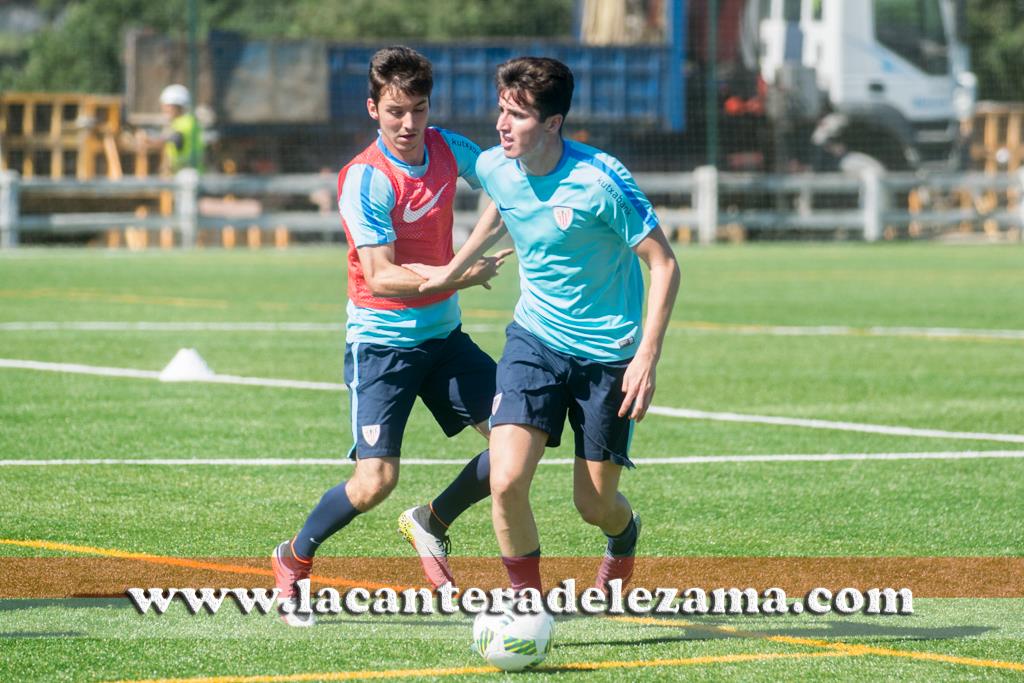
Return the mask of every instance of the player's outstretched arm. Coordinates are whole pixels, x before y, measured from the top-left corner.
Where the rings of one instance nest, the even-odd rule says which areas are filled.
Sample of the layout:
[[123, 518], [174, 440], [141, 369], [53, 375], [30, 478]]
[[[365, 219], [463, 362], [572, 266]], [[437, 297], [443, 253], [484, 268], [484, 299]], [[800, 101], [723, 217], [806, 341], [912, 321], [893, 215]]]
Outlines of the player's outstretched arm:
[[627, 416], [638, 421], [643, 419], [650, 405], [655, 389], [655, 371], [680, 283], [680, 271], [674, 254], [666, 236], [659, 226], [655, 228], [640, 242], [634, 247], [634, 251], [647, 265], [650, 271], [650, 283], [647, 295], [647, 314], [643, 329], [643, 336], [637, 352], [627, 368], [623, 380], [624, 400], [619, 409], [619, 416]]
[[493, 255], [480, 258], [474, 263], [457, 278], [452, 278], [447, 275], [448, 266], [431, 266], [423, 264], [407, 264], [403, 266], [424, 278], [425, 282], [420, 285], [419, 291], [424, 294], [430, 294], [438, 292], [463, 289], [478, 285], [491, 290], [489, 281], [495, 277], [507, 257], [514, 253], [514, 249], [501, 249]]
[[[509, 249], [501, 250], [492, 256], [475, 259], [466, 269], [459, 264], [459, 256], [465, 251], [465, 246], [447, 266], [432, 266], [421, 264], [396, 264], [393, 243], [378, 245], [368, 245], [357, 249], [365, 280], [374, 296], [396, 298], [413, 297], [431, 293], [461, 289], [479, 285], [490, 288], [488, 281], [497, 275], [499, 268], [513, 251]], [[501, 235], [504, 229], [496, 210], [489, 216], [486, 210], [474, 230], [475, 234], [481, 223], [486, 225], [489, 234], [498, 233], [483, 243], [483, 250], [487, 250]], [[450, 276], [452, 262], [458, 264], [461, 271], [456, 275]], [[496, 232], [494, 223], [501, 229]]]
[[357, 251], [366, 283], [374, 296], [397, 298], [421, 296], [420, 286], [425, 279], [411, 270], [395, 264], [395, 254], [393, 242], [385, 244], [359, 247]]
[[427, 280], [419, 287], [422, 294], [462, 288], [479, 284], [489, 288], [486, 282], [497, 274], [497, 268], [512, 251], [509, 249], [500, 251], [491, 257], [484, 257], [485, 252], [495, 245], [506, 232], [506, 228], [494, 203], [490, 202], [479, 218], [477, 223], [466, 241], [452, 259], [446, 266], [434, 267], [412, 264], [408, 266]]

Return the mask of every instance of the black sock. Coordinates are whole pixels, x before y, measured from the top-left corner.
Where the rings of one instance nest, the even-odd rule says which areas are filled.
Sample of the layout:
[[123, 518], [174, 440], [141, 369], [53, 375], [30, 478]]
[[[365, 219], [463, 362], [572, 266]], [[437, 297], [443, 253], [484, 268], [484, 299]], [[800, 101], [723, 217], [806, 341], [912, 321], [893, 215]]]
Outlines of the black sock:
[[474, 504], [490, 495], [489, 478], [490, 467], [489, 450], [485, 450], [468, 462], [448, 487], [429, 504], [433, 512], [432, 521], [439, 521], [446, 527], [451, 525], [454, 520]]
[[637, 529], [635, 521], [631, 514], [630, 520], [626, 527], [619, 535], [612, 536], [605, 534], [608, 540], [607, 549], [614, 556], [627, 556], [634, 553], [637, 540]]
[[303, 528], [297, 535], [293, 543], [294, 552], [303, 559], [312, 558], [320, 545], [328, 538], [349, 523], [360, 511], [352, 505], [345, 490], [345, 481], [326, 492], [308, 517]]
[[447, 535], [448, 525], [442, 522], [430, 506], [428, 504], [431, 513], [428, 519], [427, 529], [435, 536], [439, 537], [443, 537]]

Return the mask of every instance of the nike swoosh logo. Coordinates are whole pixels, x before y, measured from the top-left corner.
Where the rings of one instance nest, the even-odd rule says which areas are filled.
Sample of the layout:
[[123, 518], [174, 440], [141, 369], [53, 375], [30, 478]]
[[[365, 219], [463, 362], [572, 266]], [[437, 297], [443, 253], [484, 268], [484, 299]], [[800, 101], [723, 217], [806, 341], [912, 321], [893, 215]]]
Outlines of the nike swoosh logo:
[[412, 210], [410, 204], [407, 204], [403, 212], [403, 222], [410, 223], [417, 221], [433, 208], [440, 198], [449, 183], [445, 183], [440, 189], [429, 201], [417, 209]]

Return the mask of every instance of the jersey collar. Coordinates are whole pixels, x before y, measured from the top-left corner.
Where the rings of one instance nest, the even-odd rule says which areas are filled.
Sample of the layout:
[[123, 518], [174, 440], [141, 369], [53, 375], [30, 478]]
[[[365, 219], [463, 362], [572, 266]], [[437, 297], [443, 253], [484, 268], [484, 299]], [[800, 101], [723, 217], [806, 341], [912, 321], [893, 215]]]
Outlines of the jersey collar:
[[540, 175], [527, 174], [520, 163], [519, 159], [514, 160], [516, 169], [524, 176], [535, 178], [541, 178], [553, 176], [560, 171], [565, 164], [570, 155], [569, 151], [570, 141], [562, 137], [563, 148], [559, 160], [548, 174]]
[[429, 153], [424, 140], [424, 163], [421, 165], [411, 165], [399, 159], [391, 153], [383, 142], [380, 131], [378, 131], [378, 137], [376, 143], [378, 148], [393, 165], [410, 177], [415, 178], [421, 178], [426, 174], [429, 164]]

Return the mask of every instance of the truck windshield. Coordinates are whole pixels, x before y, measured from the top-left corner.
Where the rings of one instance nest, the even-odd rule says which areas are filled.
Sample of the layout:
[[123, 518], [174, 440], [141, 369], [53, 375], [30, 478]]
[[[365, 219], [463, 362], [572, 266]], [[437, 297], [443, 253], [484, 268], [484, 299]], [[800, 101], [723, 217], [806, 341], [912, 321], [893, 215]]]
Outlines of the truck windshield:
[[875, 18], [875, 30], [877, 41], [928, 74], [947, 74], [949, 70], [949, 50], [939, 0], [874, 0]]

